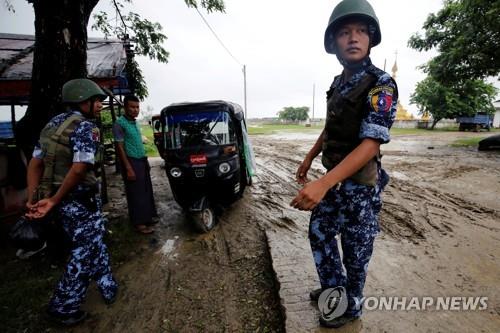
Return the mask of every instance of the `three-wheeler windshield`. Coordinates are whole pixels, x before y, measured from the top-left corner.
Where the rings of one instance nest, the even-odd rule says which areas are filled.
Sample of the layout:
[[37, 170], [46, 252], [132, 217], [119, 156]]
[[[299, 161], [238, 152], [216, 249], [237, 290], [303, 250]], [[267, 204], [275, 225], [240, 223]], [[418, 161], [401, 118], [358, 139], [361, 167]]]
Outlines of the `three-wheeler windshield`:
[[165, 132], [167, 149], [176, 149], [203, 146], [204, 145], [223, 145], [230, 144], [235, 142], [235, 135], [233, 125], [229, 113], [225, 111], [197, 111], [195, 112], [183, 111], [181, 112], [175, 112], [171, 113], [166, 116], [166, 125]]

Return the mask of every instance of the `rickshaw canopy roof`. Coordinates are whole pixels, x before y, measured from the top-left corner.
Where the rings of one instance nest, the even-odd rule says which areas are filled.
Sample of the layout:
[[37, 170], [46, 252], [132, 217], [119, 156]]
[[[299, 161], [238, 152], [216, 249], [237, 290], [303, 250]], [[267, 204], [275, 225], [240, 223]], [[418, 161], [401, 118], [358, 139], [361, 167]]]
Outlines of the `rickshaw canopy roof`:
[[185, 112], [187, 111], [197, 113], [195, 112], [205, 113], [211, 111], [211, 109], [220, 111], [221, 109], [229, 112], [231, 116], [239, 120], [244, 119], [244, 114], [242, 108], [237, 104], [232, 102], [219, 100], [213, 100], [215, 101], [195, 102], [191, 102], [175, 103], [168, 106], [164, 108], [161, 112], [163, 118], [167, 114], [177, 112]]

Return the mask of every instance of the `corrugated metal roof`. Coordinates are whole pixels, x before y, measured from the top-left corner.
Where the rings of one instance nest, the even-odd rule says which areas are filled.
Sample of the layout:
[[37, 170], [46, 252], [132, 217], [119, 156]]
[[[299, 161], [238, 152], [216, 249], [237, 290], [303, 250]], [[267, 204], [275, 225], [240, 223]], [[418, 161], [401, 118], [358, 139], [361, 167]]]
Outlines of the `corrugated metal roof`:
[[[0, 33], [0, 80], [30, 80], [31, 76], [33, 57], [33, 47], [36, 36]], [[126, 53], [122, 41], [115, 39], [108, 39], [88, 38], [88, 45], [87, 60], [88, 74], [89, 78], [113, 78], [120, 75], [125, 68], [126, 60]]]

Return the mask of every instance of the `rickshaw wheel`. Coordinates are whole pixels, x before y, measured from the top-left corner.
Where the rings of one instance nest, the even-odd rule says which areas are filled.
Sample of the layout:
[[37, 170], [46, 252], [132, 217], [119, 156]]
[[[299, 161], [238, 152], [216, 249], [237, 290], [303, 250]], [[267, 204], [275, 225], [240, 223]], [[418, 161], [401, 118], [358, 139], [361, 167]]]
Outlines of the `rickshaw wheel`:
[[199, 231], [205, 233], [209, 231], [214, 227], [216, 223], [215, 214], [212, 208], [208, 207], [204, 207], [201, 212], [193, 214], [193, 220], [196, 227]]

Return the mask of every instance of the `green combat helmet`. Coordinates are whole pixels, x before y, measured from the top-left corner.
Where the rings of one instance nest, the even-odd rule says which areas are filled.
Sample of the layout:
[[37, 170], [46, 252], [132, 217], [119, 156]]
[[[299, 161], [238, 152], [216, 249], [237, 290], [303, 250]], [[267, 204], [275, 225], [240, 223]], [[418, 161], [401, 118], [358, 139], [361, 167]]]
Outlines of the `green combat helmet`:
[[345, 19], [352, 17], [357, 17], [367, 21], [367, 23], [375, 28], [371, 42], [371, 47], [378, 45], [381, 40], [381, 33], [378, 19], [372, 6], [365, 0], [343, 0], [335, 7], [330, 17], [325, 33], [324, 43], [326, 52], [332, 54], [336, 54], [335, 39], [335, 32], [338, 28], [338, 24]]
[[79, 103], [87, 100], [93, 97], [103, 99], [107, 96], [100, 87], [96, 83], [91, 80], [87, 79], [74, 79], [65, 83], [62, 88], [62, 99], [63, 103]]

